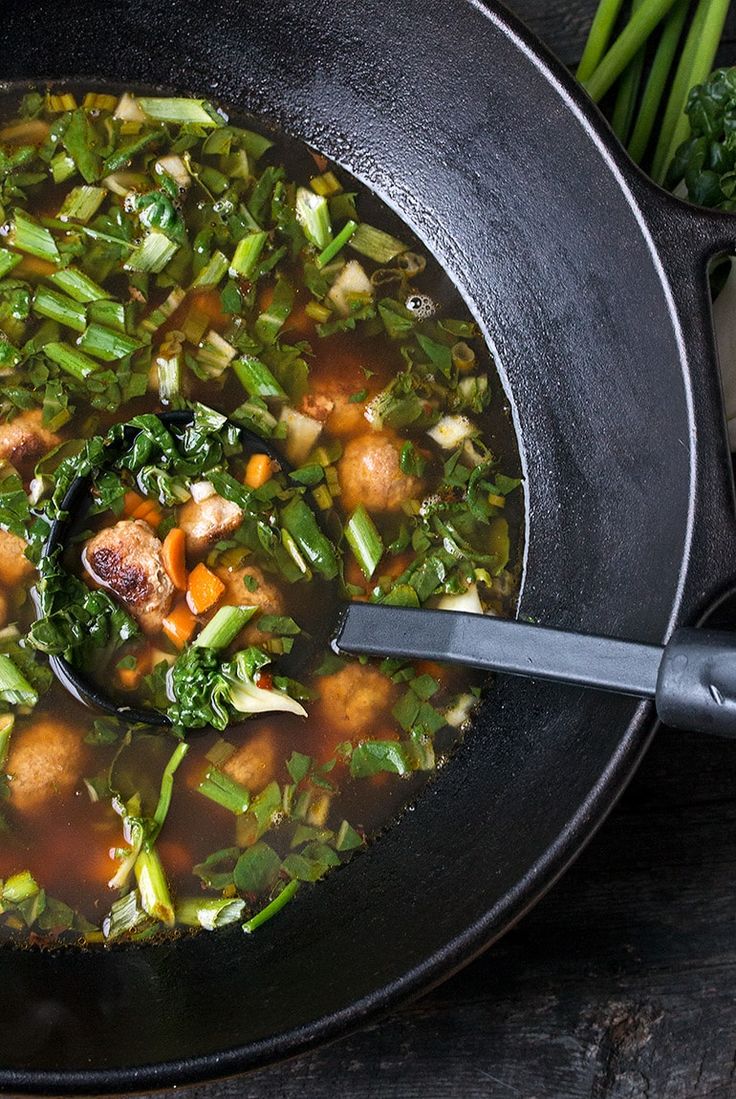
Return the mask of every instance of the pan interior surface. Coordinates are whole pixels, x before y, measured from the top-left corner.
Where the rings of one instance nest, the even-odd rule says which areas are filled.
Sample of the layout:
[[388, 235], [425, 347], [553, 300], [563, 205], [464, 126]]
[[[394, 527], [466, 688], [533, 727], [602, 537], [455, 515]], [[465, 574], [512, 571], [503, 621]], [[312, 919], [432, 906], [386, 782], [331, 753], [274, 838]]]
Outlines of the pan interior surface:
[[[64, 9], [73, 32], [59, 48], [55, 4], [39, 0], [29, 21], [26, 5], [10, 0], [5, 13], [5, 80], [64, 78], [167, 85], [229, 102], [306, 141], [356, 175], [397, 210], [445, 267], [494, 344], [513, 402], [526, 465], [529, 536], [521, 614], [556, 625], [650, 641], [661, 641], [679, 613], [693, 522], [691, 492], [694, 462], [688, 365], [661, 267], [640, 211], [600, 136], [572, 105], [543, 62], [500, 14], [457, 0], [450, 35], [445, 3], [410, 0], [386, 14], [374, 0], [333, 7], [287, 0], [273, 7], [220, 0], [183, 9], [171, 0], [138, 0], [117, 9], [113, 28], [107, 10], [74, 0]], [[511, 924], [559, 873], [610, 806], [647, 741], [647, 714], [630, 701], [509, 680], [492, 692], [463, 748], [402, 821], [348, 868], [302, 894], [276, 921], [248, 939], [237, 929], [141, 949], [90, 954], [0, 951], [0, 987], [13, 988], [13, 1023], [0, 1034], [0, 1087], [23, 1092], [139, 1090], [226, 1074], [295, 1052], [346, 1028], [447, 974]]]

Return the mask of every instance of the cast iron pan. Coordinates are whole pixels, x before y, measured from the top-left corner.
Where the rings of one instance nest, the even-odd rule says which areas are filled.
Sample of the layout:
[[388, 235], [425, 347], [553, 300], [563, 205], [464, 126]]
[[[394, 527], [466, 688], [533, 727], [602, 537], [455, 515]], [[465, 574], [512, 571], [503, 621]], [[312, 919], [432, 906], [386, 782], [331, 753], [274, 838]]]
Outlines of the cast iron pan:
[[[104, 5], [81, 0], [4, 0], [0, 73], [4, 79], [78, 77], [166, 85], [211, 96], [260, 114], [343, 164], [400, 211], [448, 270], [495, 344], [517, 415], [528, 482], [529, 541], [521, 613], [560, 626], [660, 643], [677, 623], [694, 620], [730, 582], [736, 549], [731, 479], [706, 293], [706, 260], [736, 242], [736, 223], [687, 209], [651, 186], [632, 168], [573, 81], [502, 9], [464, 0], [364, 0], [258, 3], [253, 0], [110, 0]], [[138, 1091], [237, 1072], [292, 1054], [337, 1035], [447, 976], [512, 925], [559, 875], [599, 824], [635, 768], [652, 732], [652, 710], [631, 700], [501, 679], [464, 747], [402, 822], [344, 870], [300, 894], [279, 918], [248, 939], [238, 929], [158, 946], [85, 954], [0, 951], [4, 1020], [0, 1032], [0, 1086], [15, 1093]]]

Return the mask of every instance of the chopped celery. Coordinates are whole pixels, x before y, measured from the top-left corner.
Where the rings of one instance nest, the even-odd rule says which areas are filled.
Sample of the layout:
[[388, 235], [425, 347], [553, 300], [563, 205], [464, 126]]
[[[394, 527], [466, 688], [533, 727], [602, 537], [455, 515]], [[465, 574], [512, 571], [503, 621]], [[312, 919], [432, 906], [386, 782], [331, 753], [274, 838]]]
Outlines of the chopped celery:
[[251, 802], [250, 791], [244, 786], [216, 767], [212, 767], [207, 771], [203, 780], [199, 783], [197, 790], [206, 797], [237, 815], [246, 812]]

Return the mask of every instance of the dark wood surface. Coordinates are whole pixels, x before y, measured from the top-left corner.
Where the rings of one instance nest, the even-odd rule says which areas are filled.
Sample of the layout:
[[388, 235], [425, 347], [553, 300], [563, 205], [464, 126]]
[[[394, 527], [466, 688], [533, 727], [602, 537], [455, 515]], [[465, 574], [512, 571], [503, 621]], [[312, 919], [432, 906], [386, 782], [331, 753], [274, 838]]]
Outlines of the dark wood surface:
[[[170, 1093], [165, 1099], [415, 1099], [725, 1099], [736, 1095], [736, 744], [662, 731], [618, 807], [572, 869], [516, 930], [458, 975], [416, 1003], [334, 1045], [247, 1077]], [[515, 0], [514, 10], [569, 64], [579, 56], [594, 6], [593, 0]], [[732, 62], [736, 54], [736, 16], [733, 10], [721, 61]]]

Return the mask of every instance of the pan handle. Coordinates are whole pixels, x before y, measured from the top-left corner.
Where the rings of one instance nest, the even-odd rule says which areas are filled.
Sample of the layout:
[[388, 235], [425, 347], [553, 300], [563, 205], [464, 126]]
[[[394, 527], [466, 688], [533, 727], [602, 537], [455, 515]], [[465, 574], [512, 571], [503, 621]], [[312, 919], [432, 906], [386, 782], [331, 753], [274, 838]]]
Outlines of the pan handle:
[[658, 187], [636, 169], [634, 189], [652, 236], [653, 246], [671, 302], [692, 402], [691, 443], [695, 466], [692, 477], [694, 514], [693, 536], [688, 573], [684, 584], [681, 619], [696, 621], [736, 579], [736, 509], [733, 473], [713, 324], [708, 274], [712, 260], [720, 255], [736, 255], [736, 216], [690, 205]]

